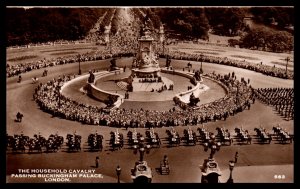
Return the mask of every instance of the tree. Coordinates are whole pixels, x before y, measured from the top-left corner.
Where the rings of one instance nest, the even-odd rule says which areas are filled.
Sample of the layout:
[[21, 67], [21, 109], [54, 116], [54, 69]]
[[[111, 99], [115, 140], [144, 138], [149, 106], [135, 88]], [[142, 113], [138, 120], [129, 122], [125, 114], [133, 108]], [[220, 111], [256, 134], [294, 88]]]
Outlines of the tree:
[[292, 51], [294, 47], [293, 38], [292, 34], [289, 33], [285, 31], [279, 31], [272, 29], [264, 27], [252, 30], [240, 40], [240, 44], [242, 47], [256, 49], [261, 48], [264, 50], [268, 50], [274, 52], [281, 52]]
[[250, 8], [251, 15], [252, 14], [253, 14], [255, 21], [268, 25], [272, 24], [272, 23], [276, 22], [278, 23], [278, 27], [282, 29], [283, 28], [287, 25], [294, 25], [294, 8], [292, 7], [254, 7]]
[[235, 47], [233, 46], [238, 45], [239, 45], [239, 40], [235, 39], [228, 39], [228, 42], [229, 46]]
[[[106, 12], [106, 9], [76, 8], [34, 8], [26, 10], [22, 8], [6, 8], [6, 18], [7, 44], [8, 46], [15, 45], [23, 45], [29, 43], [34, 43], [51, 41], [64, 39], [69, 40], [75, 40], [79, 39], [83, 36], [85, 36], [90, 29], [100, 16]], [[28, 36], [25, 38], [25, 34]]]
[[245, 16], [247, 8], [205, 8], [206, 15], [208, 19], [209, 23], [213, 28], [214, 33], [218, 35], [232, 36], [236, 36], [238, 33], [238, 31], [243, 30], [245, 27], [243, 20]]
[[169, 29], [173, 30], [177, 34], [182, 34], [183, 38], [201, 38], [205, 39], [209, 36], [207, 34], [209, 27], [205, 12], [203, 8], [175, 8], [177, 9], [171, 8], [165, 8], [161, 9], [156, 9], [156, 14], [161, 18], [161, 22], [165, 23], [167, 28], [166, 27], [167, 31]]

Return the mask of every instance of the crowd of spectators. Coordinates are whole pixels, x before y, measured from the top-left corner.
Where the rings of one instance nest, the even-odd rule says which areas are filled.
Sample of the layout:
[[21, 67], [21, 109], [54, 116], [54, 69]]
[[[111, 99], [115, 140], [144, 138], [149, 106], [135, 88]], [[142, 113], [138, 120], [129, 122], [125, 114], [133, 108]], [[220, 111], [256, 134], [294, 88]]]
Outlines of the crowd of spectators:
[[[114, 57], [123, 57], [134, 56], [135, 54], [136, 45], [130, 40], [123, 40], [126, 38], [120, 38], [116, 37], [110, 45], [105, 50], [101, 51], [89, 52], [82, 54], [49, 59], [44, 58], [44, 59], [32, 62], [16, 64], [17, 65], [6, 65], [6, 73], [7, 77], [12, 77], [32, 70], [39, 69], [59, 65], [73, 63], [80, 61], [82, 62], [108, 59]], [[170, 58], [175, 59], [181, 60], [200, 61], [219, 64], [237, 67], [250, 70], [274, 77], [294, 79], [294, 75], [293, 71], [284, 69], [259, 63], [257, 64], [244, 61], [205, 55], [204, 57], [199, 54], [190, 54], [185, 52], [173, 51], [168, 54]], [[165, 57], [162, 53], [159, 57]]]
[[267, 104], [267, 105], [274, 106], [276, 110], [277, 112], [278, 110], [279, 114], [288, 120], [293, 120], [294, 118], [294, 89], [292, 88], [259, 88], [254, 90], [254, 95], [255, 93], [256, 98]]
[[117, 127], [155, 127], [202, 124], [202, 123], [224, 119], [241, 111], [250, 106], [250, 102], [253, 102], [252, 88], [244, 82], [241, 82], [232, 77], [217, 75], [213, 73], [205, 75], [219, 82], [221, 82], [228, 87], [228, 94], [222, 98], [210, 103], [200, 105], [198, 109], [176, 109], [174, 108], [167, 111], [146, 110], [140, 109], [116, 109], [107, 111], [107, 109], [80, 103], [67, 97], [63, 96], [60, 92], [61, 86], [66, 82], [77, 76], [73, 75], [63, 76], [49, 81], [45, 84], [39, 84], [34, 93], [34, 98], [42, 110], [43, 110], [55, 116], [61, 117], [65, 119], [81, 122], [85, 124], [99, 125]]
[[40, 69], [53, 66], [67, 64], [80, 62], [91, 61], [108, 59], [114, 57], [129, 57], [134, 55], [132, 53], [122, 52], [118, 54], [112, 54], [106, 50], [103, 51], [89, 52], [84, 54], [74, 55], [56, 58], [48, 59], [44, 58], [43, 60], [39, 60], [34, 62], [15, 64], [17, 65], [11, 65], [7, 64], [6, 69], [6, 75], [7, 77], [11, 77], [16, 76], [23, 73], [31, 71], [31, 70]]
[[[120, 28], [116, 34], [110, 37], [110, 41], [107, 45], [105, 49], [100, 51], [93, 51], [82, 54], [65, 56], [63, 57], [49, 59], [45, 59], [33, 62], [23, 63], [12, 65], [7, 64], [6, 71], [7, 77], [11, 77], [36, 69], [46, 68], [46, 67], [58, 65], [78, 62], [80, 60], [81, 62], [88, 61], [101, 60], [121, 56], [133, 56], [136, 54], [138, 46], [137, 29], [133, 28], [132, 29], [129, 25], [125, 25]], [[262, 63], [253, 63], [234, 59], [218, 57], [214, 56], [198, 54], [194, 54], [185, 52], [175, 51], [171, 51], [165, 52], [158, 48], [162, 45], [156, 45], [157, 50], [160, 53], [160, 57], [165, 57], [168, 53], [168, 57], [172, 59], [185, 60], [206, 62], [225, 65], [246, 69], [261, 73], [270, 76], [290, 79], [294, 79], [294, 75], [293, 71], [273, 66], [270, 66]], [[134, 31], [126, 32], [131, 29]]]
[[[172, 59], [185, 60], [196, 61], [200, 62], [199, 61], [218, 64], [227, 65], [250, 70], [264, 74], [270, 76], [277, 77], [281, 78], [294, 79], [294, 75], [293, 71], [280, 68], [263, 64], [262, 62], [257, 64], [245, 61], [246, 60], [242, 61], [234, 59], [230, 59], [226, 57], [225, 58], [213, 56], [197, 54], [188, 53], [186, 52], [176, 51], [172, 51], [167, 54]], [[160, 53], [160, 57], [165, 57], [165, 55]]]
[[[82, 62], [108, 59], [114, 57], [127, 57], [134, 56], [136, 53], [138, 45], [138, 40], [133, 34], [129, 34], [123, 31], [127, 29], [123, 27], [119, 29], [118, 34], [110, 37], [110, 41], [107, 45], [105, 49], [100, 51], [93, 51], [82, 54], [72, 55], [56, 58], [48, 59], [44, 59], [32, 62], [22, 63], [14, 65], [6, 64], [6, 77], [12, 77], [35, 69], [39, 69], [59, 65], [73, 63], [80, 61]], [[136, 30], [132, 32], [137, 32]], [[128, 27], [130, 26], [125, 26]]]

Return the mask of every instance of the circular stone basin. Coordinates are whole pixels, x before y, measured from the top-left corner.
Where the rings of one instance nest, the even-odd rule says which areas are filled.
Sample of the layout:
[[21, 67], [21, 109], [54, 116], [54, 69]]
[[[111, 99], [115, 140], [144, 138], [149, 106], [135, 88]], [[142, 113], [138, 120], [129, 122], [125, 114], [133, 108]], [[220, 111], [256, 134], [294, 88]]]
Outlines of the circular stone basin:
[[[162, 77], [164, 77], [170, 80], [175, 84], [173, 90], [165, 90], [161, 92], [153, 91], [155, 92], [143, 91], [129, 92], [129, 99], [125, 99], [125, 103], [129, 101], [151, 102], [158, 101], [173, 101], [173, 97], [177, 94], [184, 91], [188, 91], [188, 86], [193, 86], [188, 78], [182, 77], [182, 76], [163, 73], [160, 73]], [[107, 76], [99, 79], [95, 82], [95, 86], [100, 89], [110, 92], [119, 94], [124, 95], [126, 91], [118, 87], [116, 81], [120, 79], [128, 77], [131, 73], [130, 69], [123, 73]], [[198, 105], [207, 103], [216, 100], [225, 96], [226, 92], [219, 84], [209, 79], [203, 79], [203, 84], [209, 87], [210, 89], [200, 94], [199, 99], [200, 97], [200, 102]]]
[[150, 92], [152, 91], [156, 93], [158, 89], [159, 91], [164, 85], [168, 87], [166, 88], [169, 88], [169, 86], [174, 84], [173, 81], [165, 77], [161, 77], [162, 81], [160, 82], [142, 82], [140, 81], [144, 79], [137, 78], [133, 78], [132, 87], [133, 85], [133, 92], [137, 92], [141, 91]]

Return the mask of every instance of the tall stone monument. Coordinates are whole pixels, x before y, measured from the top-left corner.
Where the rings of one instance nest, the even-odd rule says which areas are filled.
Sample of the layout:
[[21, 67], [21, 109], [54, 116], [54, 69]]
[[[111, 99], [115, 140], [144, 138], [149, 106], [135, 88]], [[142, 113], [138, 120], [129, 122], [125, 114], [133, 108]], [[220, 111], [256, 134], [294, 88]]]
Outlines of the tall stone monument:
[[137, 68], [132, 69], [132, 76], [135, 78], [159, 78], [160, 76], [160, 69], [158, 61], [158, 57], [154, 52], [153, 42], [154, 40], [152, 36], [150, 36], [151, 32], [147, 26], [145, 29], [144, 27], [144, 34], [139, 40], [139, 47], [135, 61], [135, 67]]
[[147, 25], [143, 28], [142, 35], [139, 40], [139, 46], [136, 57], [133, 62], [133, 67], [131, 75], [127, 81], [128, 85], [127, 89], [130, 91], [138, 91], [161, 92], [164, 90], [168, 90], [172, 85], [173, 87], [173, 82], [167, 78], [161, 76], [160, 71], [161, 73], [161, 69], [159, 66], [159, 56], [155, 53], [154, 44], [155, 39], [151, 36], [151, 32]]

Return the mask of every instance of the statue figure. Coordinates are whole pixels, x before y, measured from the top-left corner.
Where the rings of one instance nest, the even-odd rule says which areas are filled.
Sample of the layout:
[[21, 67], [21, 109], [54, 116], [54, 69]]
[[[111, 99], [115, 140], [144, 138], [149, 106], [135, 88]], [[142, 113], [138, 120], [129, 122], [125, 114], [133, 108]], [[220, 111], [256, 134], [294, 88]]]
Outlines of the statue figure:
[[95, 78], [94, 74], [90, 71], [90, 73], [89, 71], [90, 75], [88, 79], [88, 83], [93, 83], [95, 79]]
[[195, 97], [193, 93], [190, 95], [190, 100], [189, 105], [192, 106], [196, 106], [197, 104], [200, 100], [200, 99]]

